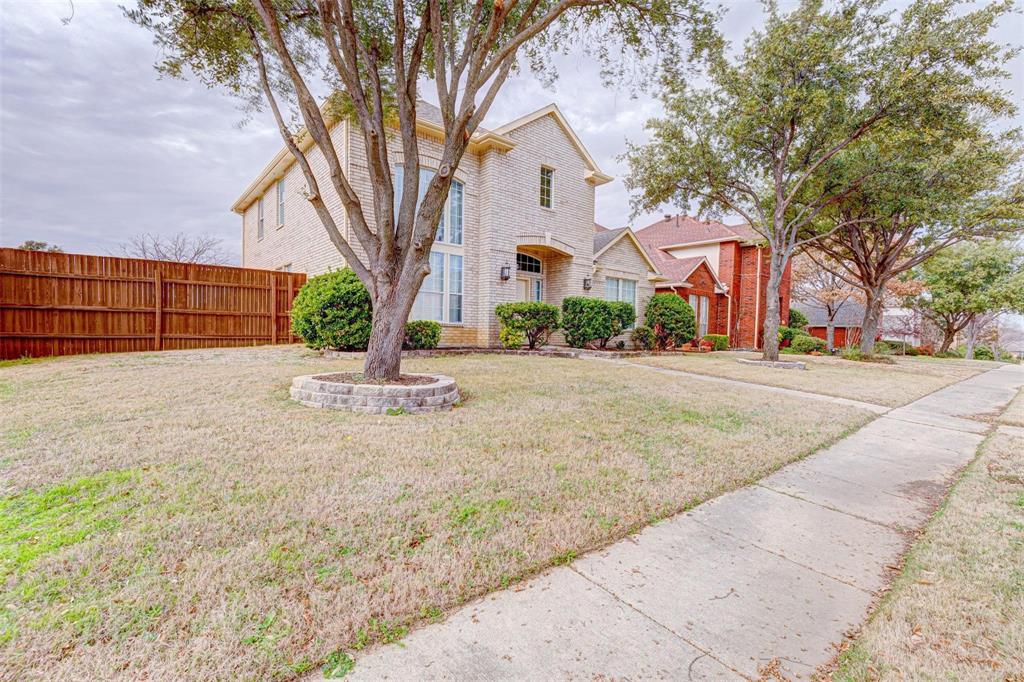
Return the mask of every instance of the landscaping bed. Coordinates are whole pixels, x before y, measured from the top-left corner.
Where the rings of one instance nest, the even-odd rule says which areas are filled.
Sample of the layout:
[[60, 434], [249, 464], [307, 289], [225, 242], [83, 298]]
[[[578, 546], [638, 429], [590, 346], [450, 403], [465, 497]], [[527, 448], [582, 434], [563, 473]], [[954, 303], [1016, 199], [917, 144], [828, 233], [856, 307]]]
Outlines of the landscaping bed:
[[306, 408], [288, 399], [292, 377], [361, 371], [358, 359], [325, 359], [315, 352], [293, 346], [72, 357], [0, 368], [0, 510], [0, 679], [206, 678], [280, 679], [300, 676], [339, 652], [401, 638], [410, 626], [436, 619], [466, 600], [623, 537], [645, 525], [752, 481], [865, 423], [873, 415], [855, 409], [691, 381], [681, 392], [679, 378], [614, 364], [500, 354], [408, 358], [402, 370], [455, 377], [463, 402], [448, 412], [415, 416], [366, 415]]

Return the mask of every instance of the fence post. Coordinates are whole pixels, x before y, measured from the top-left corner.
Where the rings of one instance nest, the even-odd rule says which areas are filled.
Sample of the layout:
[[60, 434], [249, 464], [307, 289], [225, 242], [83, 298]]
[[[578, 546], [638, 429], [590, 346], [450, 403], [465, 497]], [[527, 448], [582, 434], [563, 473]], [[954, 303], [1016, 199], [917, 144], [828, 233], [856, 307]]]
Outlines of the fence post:
[[154, 349], [158, 351], [162, 349], [162, 298], [163, 300], [162, 275], [161, 271], [157, 265], [154, 282], [155, 290], [155, 320], [154, 343]]
[[271, 332], [271, 344], [277, 344], [277, 312], [276, 289], [276, 279], [274, 273], [269, 273], [270, 281], [269, 292], [270, 298]]
[[[288, 286], [288, 312], [290, 312], [294, 299], [294, 285], [293, 276], [290, 272], [287, 276]], [[288, 327], [288, 340], [289, 344], [293, 343], [294, 339], [290, 316], [289, 314]]]

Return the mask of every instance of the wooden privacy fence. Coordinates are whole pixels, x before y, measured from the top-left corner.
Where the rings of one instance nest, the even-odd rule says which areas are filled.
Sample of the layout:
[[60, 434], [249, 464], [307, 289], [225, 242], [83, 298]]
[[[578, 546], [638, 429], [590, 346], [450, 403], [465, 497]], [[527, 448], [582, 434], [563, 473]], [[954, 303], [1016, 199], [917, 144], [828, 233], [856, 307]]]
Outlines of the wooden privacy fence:
[[219, 266], [88, 255], [39, 252], [0, 247], [0, 359], [17, 357], [293, 343], [289, 313], [294, 296], [307, 279], [304, 274]]

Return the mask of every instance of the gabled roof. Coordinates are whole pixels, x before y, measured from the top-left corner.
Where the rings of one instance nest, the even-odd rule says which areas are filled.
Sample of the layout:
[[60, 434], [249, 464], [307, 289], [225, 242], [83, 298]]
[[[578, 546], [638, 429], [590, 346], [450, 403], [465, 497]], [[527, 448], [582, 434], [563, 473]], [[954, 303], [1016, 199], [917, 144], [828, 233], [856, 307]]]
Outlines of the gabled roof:
[[754, 230], [747, 225], [728, 226], [716, 221], [701, 221], [687, 215], [675, 215], [647, 226], [637, 231], [637, 236], [644, 245], [651, 249], [667, 249], [677, 246], [689, 246], [699, 244], [733, 241], [752, 242], [762, 239]]
[[[233, 211], [241, 214], [272, 184], [282, 177], [296, 161], [287, 147], [283, 146], [236, 200], [232, 206]], [[417, 111], [416, 128], [418, 133], [432, 135], [443, 139], [444, 133], [442, 113], [439, 107], [423, 100], [417, 100]], [[479, 152], [491, 148], [507, 151], [515, 147], [513, 141], [480, 126], [470, 139], [470, 151]], [[301, 151], [308, 152], [314, 145], [312, 137], [304, 126], [295, 134], [295, 139]], [[339, 121], [325, 102], [321, 109], [326, 124], [329, 128]]]
[[[864, 308], [862, 304], [853, 300], [846, 300], [838, 310], [834, 319], [834, 327], [860, 327], [864, 317]], [[828, 323], [828, 314], [825, 307], [817, 303], [801, 301], [795, 299], [791, 301], [790, 308], [795, 308], [805, 314], [808, 319], [808, 326], [815, 327], [826, 327]]]
[[594, 225], [594, 232], [597, 233], [607, 231], [611, 228], [608, 228], [595, 222]]
[[702, 264], [706, 264], [708, 270], [715, 282], [717, 288], [724, 292], [728, 291], [727, 287], [720, 281], [716, 273], [705, 256], [698, 256], [682, 258], [677, 258], [660, 250], [656, 250], [657, 258], [661, 272], [665, 275], [667, 282], [657, 285], [662, 287], [686, 285], [688, 279]]
[[600, 185], [612, 181], [614, 178], [601, 172], [595, 161], [586, 149], [556, 104], [553, 103], [497, 128], [494, 132], [499, 135], [506, 136], [511, 132], [521, 127], [546, 116], [551, 116], [562, 128], [584, 160], [588, 169], [586, 180], [594, 185]]
[[641, 254], [653, 273], [661, 274], [660, 268], [651, 255], [638, 240], [636, 236], [629, 227], [615, 229], [605, 229], [599, 232], [595, 232], [593, 239], [594, 260], [596, 261], [602, 254], [623, 238], [628, 237], [635, 247]]
[[[611, 182], [614, 178], [601, 172], [593, 159], [556, 105], [554, 103], [504, 125], [493, 131], [480, 126], [470, 138], [470, 151], [481, 152], [491, 148], [506, 151], [513, 149], [516, 143], [505, 134], [549, 114], [562, 127], [569, 139], [583, 158], [588, 169], [584, 180], [595, 186]], [[277, 180], [281, 178], [295, 162], [287, 147], [283, 147], [241, 194], [231, 207], [234, 212], [241, 214]], [[416, 128], [418, 133], [444, 138], [443, 116], [440, 108], [420, 98], [417, 102]], [[294, 137], [303, 153], [313, 147], [313, 140], [304, 126]], [[329, 127], [336, 123], [325, 103], [321, 110]]]

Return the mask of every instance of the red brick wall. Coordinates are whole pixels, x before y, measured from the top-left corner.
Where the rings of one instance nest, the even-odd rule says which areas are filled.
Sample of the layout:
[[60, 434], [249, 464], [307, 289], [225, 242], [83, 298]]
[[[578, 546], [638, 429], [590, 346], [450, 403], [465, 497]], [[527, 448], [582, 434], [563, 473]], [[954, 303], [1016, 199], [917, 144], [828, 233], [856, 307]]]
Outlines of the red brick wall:
[[722, 322], [726, 314], [727, 303], [726, 296], [715, 293], [716, 281], [707, 264], [703, 263], [690, 274], [686, 281], [692, 285], [690, 288], [680, 289], [679, 293], [688, 299], [689, 295], [705, 296], [709, 298], [708, 334], [719, 334], [724, 333], [724, 326]]
[[[766, 293], [769, 276], [769, 252], [767, 248], [759, 248], [755, 246], [739, 246], [735, 243], [722, 244], [720, 255], [720, 267], [728, 251], [730, 258], [729, 266], [733, 267], [733, 262], [739, 262], [739, 267], [735, 269], [732, 283], [734, 319], [731, 346], [737, 348], [760, 348], [763, 322], [767, 307]], [[791, 265], [787, 265], [780, 287], [780, 317], [784, 325], [788, 319], [790, 300], [791, 274]], [[760, 253], [760, 277], [758, 277], [758, 257]], [[738, 257], [733, 258], [738, 250]]]

